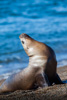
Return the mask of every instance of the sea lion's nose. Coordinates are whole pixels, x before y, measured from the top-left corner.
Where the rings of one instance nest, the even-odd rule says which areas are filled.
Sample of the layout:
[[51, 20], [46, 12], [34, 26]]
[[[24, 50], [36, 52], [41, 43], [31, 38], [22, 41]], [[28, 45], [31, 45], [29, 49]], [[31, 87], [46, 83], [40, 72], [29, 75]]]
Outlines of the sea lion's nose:
[[21, 38], [29, 38], [29, 36], [27, 34], [23, 33], [18, 37]]
[[21, 38], [22, 38], [26, 36], [26, 35], [27, 34], [23, 33], [18, 37]]

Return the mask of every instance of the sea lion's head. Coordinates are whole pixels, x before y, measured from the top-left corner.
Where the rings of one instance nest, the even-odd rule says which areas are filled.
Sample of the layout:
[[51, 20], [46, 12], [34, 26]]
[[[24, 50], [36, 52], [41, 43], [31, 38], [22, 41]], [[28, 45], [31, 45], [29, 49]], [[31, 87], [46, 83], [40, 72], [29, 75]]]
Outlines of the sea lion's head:
[[[25, 51], [29, 57], [29, 65], [36, 66], [44, 66], [45, 62], [46, 64], [47, 58], [48, 57], [50, 56], [48, 56], [49, 54], [49, 53], [47, 49], [46, 48], [46, 53], [45, 50], [45, 45], [42, 43], [35, 40], [26, 34], [24, 33], [19, 36], [19, 37], [21, 41], [23, 47]], [[45, 59], [45, 60], [44, 61], [44, 59]]]
[[[40, 55], [40, 56], [44, 56], [44, 53], [45, 55], [48, 54], [48, 49], [46, 49], [47, 52], [45, 52], [45, 45], [44, 44], [33, 39], [33, 38], [30, 37], [30, 36], [24, 33], [22, 34], [19, 37], [21, 41], [22, 45], [25, 51], [29, 57], [32, 57], [37, 55], [39, 56]], [[47, 48], [47, 47], [46, 47]]]
[[23, 47], [28, 56], [33, 56], [34, 54], [34, 42], [33, 44], [34, 39], [33, 39], [28, 35], [24, 33], [22, 33], [19, 37], [21, 41]]

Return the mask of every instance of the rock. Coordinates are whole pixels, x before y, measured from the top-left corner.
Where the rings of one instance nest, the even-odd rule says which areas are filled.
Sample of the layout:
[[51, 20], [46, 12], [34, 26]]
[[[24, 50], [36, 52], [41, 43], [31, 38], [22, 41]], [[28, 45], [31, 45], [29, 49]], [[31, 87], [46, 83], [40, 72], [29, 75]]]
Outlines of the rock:
[[[34, 90], [28, 90], [24, 91], [22, 90], [18, 90], [14, 92], [0, 95], [0, 100], [67, 100], [67, 84], [59, 84], [61, 85], [56, 85], [44, 88], [42, 88], [38, 90], [32, 91]], [[67, 80], [67, 66], [59, 68], [58, 69], [58, 73], [62, 80]]]

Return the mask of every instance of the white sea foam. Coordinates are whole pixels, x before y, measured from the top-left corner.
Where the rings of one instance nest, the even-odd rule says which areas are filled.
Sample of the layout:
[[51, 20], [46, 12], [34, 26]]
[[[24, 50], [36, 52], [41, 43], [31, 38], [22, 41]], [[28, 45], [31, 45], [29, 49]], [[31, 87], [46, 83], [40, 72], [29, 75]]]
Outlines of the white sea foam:
[[0, 75], [0, 80], [5, 79], [6, 79], [10, 76], [15, 73], [17, 73], [21, 70], [16, 70], [18, 71], [15, 71], [7, 73]]
[[22, 59], [18, 56], [16, 56], [16, 59], [20, 60]]
[[58, 62], [58, 67], [62, 67], [66, 65], [67, 65], [67, 59], [59, 61]]
[[0, 65], [0, 68], [4, 66], [2, 65]]

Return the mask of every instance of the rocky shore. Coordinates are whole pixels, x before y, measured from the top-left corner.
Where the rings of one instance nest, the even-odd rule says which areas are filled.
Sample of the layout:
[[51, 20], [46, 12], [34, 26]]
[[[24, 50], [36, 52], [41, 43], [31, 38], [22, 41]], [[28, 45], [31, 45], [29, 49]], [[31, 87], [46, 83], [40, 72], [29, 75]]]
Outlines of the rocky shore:
[[[59, 84], [61, 85], [56, 85], [41, 89], [33, 91], [34, 90], [26, 90], [28, 91], [18, 90], [17, 91], [10, 93], [8, 93], [0, 95], [0, 100], [67, 100], [67, 84], [62, 84], [64, 85]], [[63, 66], [65, 67], [61, 67], [57, 69], [57, 71], [60, 77], [63, 81], [66, 80], [67, 80], [67, 66]], [[1, 85], [4, 80], [2, 80], [1, 82], [0, 80], [0, 85]]]

